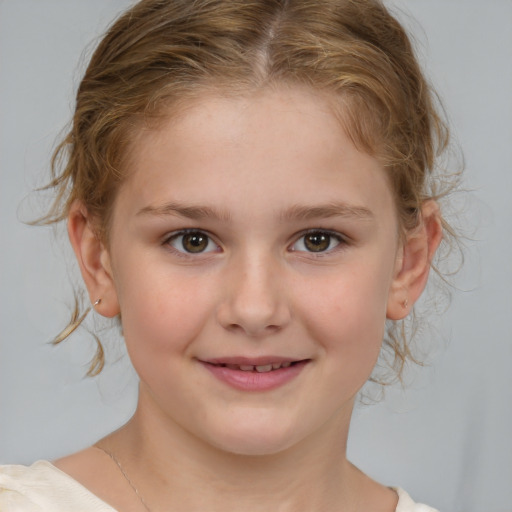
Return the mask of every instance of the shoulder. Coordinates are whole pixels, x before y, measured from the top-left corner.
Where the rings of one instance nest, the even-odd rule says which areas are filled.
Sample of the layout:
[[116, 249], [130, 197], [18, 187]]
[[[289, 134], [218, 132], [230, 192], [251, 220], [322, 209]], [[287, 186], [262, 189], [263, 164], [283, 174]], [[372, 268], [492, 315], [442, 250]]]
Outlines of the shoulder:
[[112, 508], [91, 493], [79, 483], [47, 461], [38, 461], [30, 466], [14, 465], [0, 466], [0, 510], [8, 512], [68, 512], [72, 510], [76, 512], [116, 512]]
[[402, 489], [398, 488], [394, 488], [398, 495], [399, 499], [395, 512], [436, 512], [438, 511], [426, 505], [414, 502], [410, 496]]

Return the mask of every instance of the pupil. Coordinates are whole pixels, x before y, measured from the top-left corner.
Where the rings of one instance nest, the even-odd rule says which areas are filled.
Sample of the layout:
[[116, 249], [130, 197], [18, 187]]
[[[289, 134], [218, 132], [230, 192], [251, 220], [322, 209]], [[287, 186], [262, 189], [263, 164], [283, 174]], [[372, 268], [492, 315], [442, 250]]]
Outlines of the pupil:
[[323, 233], [313, 233], [307, 235], [305, 239], [305, 244], [308, 249], [313, 252], [320, 252], [325, 251], [329, 247], [330, 241], [330, 235]]
[[187, 252], [195, 253], [202, 252], [207, 247], [208, 243], [208, 237], [200, 233], [190, 233], [183, 236], [183, 246]]

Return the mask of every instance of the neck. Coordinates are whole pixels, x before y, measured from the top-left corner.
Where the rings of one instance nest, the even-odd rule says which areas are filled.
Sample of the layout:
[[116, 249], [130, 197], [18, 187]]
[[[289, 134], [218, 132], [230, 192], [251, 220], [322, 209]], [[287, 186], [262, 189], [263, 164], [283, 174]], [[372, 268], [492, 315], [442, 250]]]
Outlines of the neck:
[[202, 510], [214, 511], [239, 510], [250, 512], [269, 511], [352, 510], [361, 485], [360, 473], [346, 460], [346, 449], [350, 412], [343, 414], [336, 418], [320, 432], [283, 451], [266, 455], [240, 455], [221, 450], [192, 435], [173, 422], [152, 411], [150, 406], [139, 403], [139, 408], [128, 424], [104, 442], [117, 456], [153, 512], [172, 509], [183, 511]]

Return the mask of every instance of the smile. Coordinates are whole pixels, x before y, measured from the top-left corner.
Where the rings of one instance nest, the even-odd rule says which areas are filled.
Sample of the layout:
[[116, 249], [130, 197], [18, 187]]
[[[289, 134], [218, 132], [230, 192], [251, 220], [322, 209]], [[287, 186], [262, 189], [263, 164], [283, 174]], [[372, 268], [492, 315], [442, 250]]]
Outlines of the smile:
[[251, 359], [241, 358], [226, 358], [228, 359], [217, 360], [199, 361], [204, 368], [220, 382], [238, 390], [245, 391], [268, 391], [282, 386], [293, 380], [300, 375], [302, 371], [311, 361], [310, 359], [297, 360], [278, 358]]
[[215, 366], [222, 366], [234, 370], [245, 371], [249, 372], [254, 371], [261, 373], [269, 372], [275, 370], [282, 368], [287, 368], [293, 364], [297, 364], [292, 362], [283, 362], [281, 363], [278, 362], [264, 365], [251, 365], [221, 364]]

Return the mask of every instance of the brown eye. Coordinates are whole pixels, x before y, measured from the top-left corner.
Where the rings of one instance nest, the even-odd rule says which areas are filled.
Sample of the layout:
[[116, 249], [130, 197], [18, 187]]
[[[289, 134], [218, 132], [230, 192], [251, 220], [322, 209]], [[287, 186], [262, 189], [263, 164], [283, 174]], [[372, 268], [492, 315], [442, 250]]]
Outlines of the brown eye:
[[304, 238], [304, 244], [307, 249], [312, 252], [321, 252], [326, 250], [329, 248], [331, 237], [329, 234], [319, 232], [307, 234]]
[[214, 251], [217, 247], [215, 243], [210, 238], [208, 235], [200, 231], [191, 231], [189, 232], [179, 233], [171, 237], [168, 243], [175, 249], [180, 252], [194, 254]]
[[337, 247], [343, 240], [341, 236], [334, 233], [323, 231], [310, 231], [297, 240], [292, 247], [292, 251], [301, 251], [313, 253], [318, 253], [327, 252]]
[[208, 237], [201, 233], [190, 233], [183, 236], [182, 243], [184, 249], [188, 252], [195, 253], [204, 251], [208, 245]]

